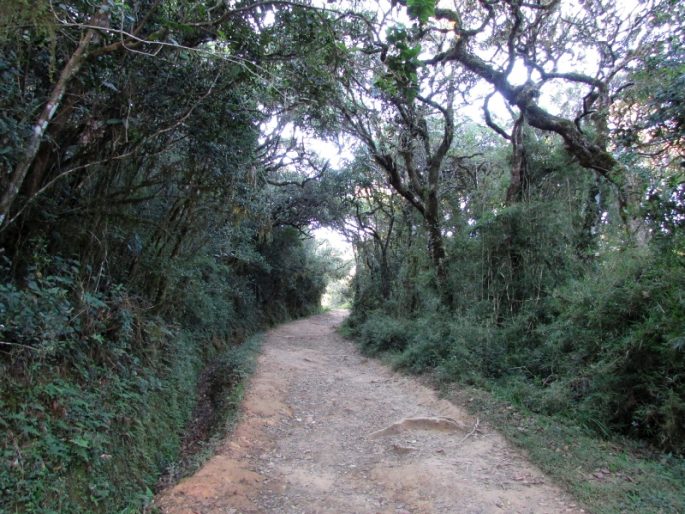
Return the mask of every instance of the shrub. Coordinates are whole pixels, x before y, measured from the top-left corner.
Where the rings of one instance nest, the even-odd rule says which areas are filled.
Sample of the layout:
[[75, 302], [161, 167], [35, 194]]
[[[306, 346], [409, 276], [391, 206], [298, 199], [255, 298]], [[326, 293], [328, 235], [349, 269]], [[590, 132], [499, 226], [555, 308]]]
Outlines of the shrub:
[[613, 430], [649, 440], [667, 449], [685, 452], [685, 347], [682, 343], [685, 332], [685, 269], [677, 256], [669, 252], [658, 254], [643, 250], [613, 255], [598, 272], [559, 290], [555, 303], [557, 313], [554, 321], [539, 328], [539, 333], [546, 338], [545, 349], [548, 358], [554, 363], [577, 402], [579, 409]]
[[389, 301], [385, 309], [368, 312], [354, 311], [349, 323], [363, 350], [370, 354], [392, 352], [395, 365], [414, 373], [435, 372], [441, 380], [496, 385], [512, 400], [536, 412], [565, 415], [605, 436], [623, 434], [647, 441], [666, 450], [682, 453], [685, 449], [685, 271], [681, 246], [658, 245], [658, 240], [652, 247], [608, 253], [596, 269], [564, 284], [532, 302], [520, 302], [516, 310], [505, 317], [483, 315], [481, 302], [474, 302], [471, 309], [458, 307], [459, 315], [437, 310], [427, 305], [418, 306], [412, 318], [397, 319], [393, 314], [396, 306]]
[[[22, 281], [11, 281], [8, 267], [0, 270], [5, 279], [0, 285], [0, 427], [5, 437], [0, 440], [0, 512], [138, 512], [152, 497], [151, 491], [161, 473], [178, 458], [182, 435], [194, 408], [200, 370], [211, 364], [211, 393], [216, 426], [235, 405], [242, 382], [254, 364], [255, 342], [240, 346], [243, 337], [263, 326], [265, 321], [301, 314], [316, 307], [324, 282], [319, 261], [306, 262], [307, 249], [296, 243], [289, 258], [301, 261], [295, 273], [281, 267], [279, 281], [270, 285], [274, 297], [258, 299], [254, 282], [259, 270], [236, 271], [232, 266], [202, 254], [174, 261], [165, 277], [168, 302], [152, 308], [123, 285], [114, 284], [104, 272], [96, 274], [75, 260], [49, 256], [44, 249], [36, 252], [32, 261], [24, 263]], [[299, 288], [297, 301], [288, 303], [288, 293]], [[271, 302], [267, 313], [260, 312], [261, 303]], [[313, 276], [305, 283], [300, 277], [311, 272]]]
[[408, 322], [393, 318], [380, 312], [373, 312], [368, 315], [361, 325], [355, 327], [355, 333], [362, 349], [367, 355], [374, 355], [388, 351], [400, 351], [405, 349], [409, 341], [409, 332], [410, 326]]

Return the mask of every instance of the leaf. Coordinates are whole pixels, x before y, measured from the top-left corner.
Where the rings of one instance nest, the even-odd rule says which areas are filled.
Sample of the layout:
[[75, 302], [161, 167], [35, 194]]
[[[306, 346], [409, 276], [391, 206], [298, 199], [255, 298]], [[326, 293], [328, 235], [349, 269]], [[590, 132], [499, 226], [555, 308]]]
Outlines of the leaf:
[[413, 60], [419, 56], [421, 51], [421, 45], [417, 44], [416, 46], [403, 48], [400, 54], [400, 58], [406, 61], [410, 61]]
[[435, 11], [435, 0], [407, 0], [407, 12], [411, 19], [418, 19], [420, 23], [426, 23], [430, 17], [434, 15]]
[[398, 43], [400, 44], [404, 42], [408, 39], [408, 34], [406, 29], [403, 25], [399, 24], [394, 26], [389, 27], [386, 31], [386, 36], [388, 43], [393, 44], [399, 47]]
[[71, 442], [78, 446], [82, 448], [90, 448], [90, 442], [86, 439], [82, 437], [76, 437], [71, 439]]
[[83, 300], [85, 304], [91, 307], [98, 309], [105, 309], [108, 307], [106, 303], [96, 296], [90, 293], [85, 292], [83, 296]]
[[681, 351], [685, 351], [685, 336], [682, 336], [674, 338], [670, 341], [670, 344], [674, 350]]

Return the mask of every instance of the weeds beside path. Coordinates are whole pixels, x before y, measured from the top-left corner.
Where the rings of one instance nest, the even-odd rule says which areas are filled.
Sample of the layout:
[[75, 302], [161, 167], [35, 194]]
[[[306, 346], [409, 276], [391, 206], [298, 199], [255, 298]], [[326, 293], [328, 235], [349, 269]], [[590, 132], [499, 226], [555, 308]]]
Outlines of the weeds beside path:
[[685, 469], [682, 457], [659, 453], [655, 450], [628, 439], [602, 439], [586, 427], [582, 427], [568, 418], [548, 416], [531, 412], [519, 404], [513, 405], [508, 400], [512, 391], [494, 388], [489, 392], [483, 389], [457, 384], [444, 385], [446, 397], [466, 406], [475, 415], [483, 415], [506, 436], [508, 441], [525, 450], [531, 460], [591, 511], [597, 514], [685, 513]]

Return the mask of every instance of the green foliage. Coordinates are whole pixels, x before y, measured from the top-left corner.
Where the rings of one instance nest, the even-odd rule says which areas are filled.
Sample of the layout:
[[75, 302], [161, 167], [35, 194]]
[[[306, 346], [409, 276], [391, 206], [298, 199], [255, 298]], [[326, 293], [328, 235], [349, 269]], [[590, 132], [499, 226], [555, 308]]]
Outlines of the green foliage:
[[579, 425], [571, 418], [536, 414], [520, 404], [512, 405], [512, 388], [495, 385], [490, 391], [462, 385], [448, 390], [447, 397], [464, 405], [482, 420], [486, 420], [506, 435], [509, 440], [526, 451], [527, 455], [547, 474], [571, 493], [586, 509], [603, 514], [617, 514], [623, 512], [651, 512], [680, 513], [685, 487], [685, 460], [676, 456], [651, 453], [641, 444], [625, 439], [610, 441], [597, 438], [595, 431]]
[[[298, 204], [309, 206], [309, 213], [297, 214], [290, 192], [275, 191], [263, 180], [272, 163], [260, 140], [259, 125], [281, 106], [272, 99], [270, 64], [254, 65], [268, 46], [274, 50], [273, 35], [256, 20], [264, 13], [245, 11], [243, 16], [221, 16], [223, 7], [201, 1], [157, 6], [154, 2], [108, 3], [112, 23], [123, 30], [190, 47], [190, 51], [147, 45], [120, 51], [105, 50], [121, 40], [102, 30], [88, 50], [103, 54], [86, 59], [70, 83], [13, 207], [16, 222], [0, 229], [0, 427], [7, 436], [0, 443], [0, 512], [140, 512], [149, 502], [157, 479], [178, 457], [182, 435], [195, 405], [197, 381], [202, 369], [214, 369], [213, 390], [217, 419], [234, 409], [245, 377], [254, 361], [255, 344], [238, 344], [265, 325], [317, 310], [328, 277], [339, 264], [303, 240], [302, 232], [326, 200], [317, 187], [308, 187]], [[0, 27], [0, 190], [25, 150], [31, 126], [80, 36], [78, 29], [59, 25], [49, 3], [14, 1], [0, 7], [11, 24]], [[68, 2], [52, 5], [61, 17], [86, 20], [101, 5], [90, 2]], [[289, 23], [308, 19], [310, 29], [325, 38], [310, 11], [298, 9]], [[224, 22], [204, 27], [210, 12]], [[206, 43], [215, 30], [222, 42]], [[326, 47], [332, 57], [345, 49]]]
[[[83, 32], [60, 19], [88, 22], [100, 8], [119, 31], [99, 31], [65, 90], [8, 212], [13, 222], [0, 227], [0, 369], [2, 373], [0, 427], [9, 435], [1, 445], [0, 506], [8, 511], [131, 512], [148, 501], [154, 478], [177, 454], [181, 426], [190, 415], [198, 372], [215, 358], [212, 382], [219, 411], [236, 398], [254, 353], [233, 344], [266, 324], [316, 311], [328, 279], [340, 277], [341, 262], [302, 237], [310, 223], [335, 223], [355, 239], [357, 268], [351, 328], [368, 354], [390, 353], [399, 368], [496, 389], [523, 409], [570, 418], [608, 438], [624, 433], [673, 452], [684, 452], [683, 320], [683, 178], [674, 157], [682, 156], [683, 46], [675, 22], [683, 13], [670, 2], [659, 3], [612, 46], [604, 71], [632, 88], [610, 83], [615, 131], [582, 150], [616, 146], [627, 169], [594, 176], [568, 160], [567, 150], [543, 133], [525, 129], [520, 201], [503, 203], [512, 170], [512, 149], [472, 122], [456, 128], [453, 149], [442, 148], [439, 131], [452, 109], [444, 99], [470, 98], [476, 74], [503, 90], [495, 62], [478, 58], [473, 45], [518, 52], [530, 31], [532, 45], [546, 45], [561, 20], [553, 8], [532, 26], [523, 3], [503, 3], [443, 12], [454, 23], [443, 40], [425, 26], [437, 10], [434, 0], [406, 0], [411, 27], [392, 21], [381, 27], [363, 13], [339, 15], [293, 4], [239, 9], [211, 2], [75, 2], [11, 0], [0, 9], [0, 190], [4, 190], [31, 137], [31, 128]], [[410, 186], [414, 205], [431, 206], [432, 235], [416, 210], [401, 203], [365, 153], [346, 172], [334, 173], [298, 144], [297, 130], [335, 136], [341, 125], [367, 143], [398, 184], [415, 167]], [[643, 249], [633, 250], [617, 218], [615, 183], [631, 187], [633, 221], [646, 227]], [[613, 29], [594, 25], [594, 7], [588, 3], [569, 32], [580, 50], [595, 47], [594, 32]], [[603, 125], [603, 106], [576, 119], [584, 144]], [[441, 64], [424, 74], [423, 52], [441, 52]], [[467, 34], [485, 14], [492, 39]], [[624, 74], [608, 69], [608, 61], [631, 63]], [[145, 40], [166, 42], [163, 46], [125, 39], [131, 32]], [[584, 111], [598, 107], [591, 90]], [[395, 113], [373, 111], [379, 100]], [[312, 179], [312, 168], [325, 169], [324, 178]], [[425, 86], [430, 102], [415, 101]], [[563, 41], [549, 51], [564, 56]], [[634, 41], [649, 26], [653, 34]]]
[[232, 346], [219, 355], [213, 362], [209, 379], [210, 384], [210, 400], [214, 405], [220, 419], [225, 419], [227, 410], [237, 408], [235, 393], [242, 385], [245, 380], [251, 375], [255, 368], [261, 341], [260, 337], [252, 336], [240, 345]]
[[638, 151], [648, 147], [651, 152], [683, 156], [683, 143], [685, 135], [685, 112], [683, 91], [685, 84], [685, 45], [682, 37], [685, 12], [680, 4], [668, 2], [659, 7], [651, 21], [656, 32], [668, 27], [676, 30], [669, 37], [655, 45], [645, 57], [643, 65], [634, 70], [631, 76], [632, 86], [625, 94], [625, 104], [641, 114], [616, 129], [619, 144]]
[[355, 327], [355, 336], [359, 342], [363, 351], [370, 355], [376, 355], [382, 352], [391, 351], [400, 351], [404, 350], [409, 342], [408, 323], [380, 313], [371, 313], [359, 327]]
[[[232, 344], [264, 324], [311, 311], [317, 304], [326, 283], [322, 277], [330, 263], [325, 256], [310, 255], [311, 248], [289, 231], [262, 250], [265, 260], [249, 274], [202, 254], [187, 262], [177, 261], [167, 284], [176, 300], [166, 307], [166, 319], [153, 315], [122, 285], [110, 285], [105, 293], [93, 288], [91, 273], [75, 260], [52, 258], [39, 250], [29, 268], [26, 288], [7, 280], [0, 288], [0, 340], [1, 404], [0, 426], [8, 436], [0, 446], [2, 459], [0, 469], [1, 510], [32, 512], [115, 512], [125, 508], [138, 509], [151, 499], [149, 493], [160, 474], [177, 459], [182, 433], [193, 409], [198, 373], [209, 362], [212, 370], [210, 395], [218, 419], [235, 409], [242, 383], [255, 364], [257, 339], [240, 346]], [[254, 283], [266, 267], [279, 275], [279, 282], [266, 285]]]
[[408, 216], [393, 234], [388, 253], [395, 280], [388, 296], [381, 295], [381, 277], [376, 255], [368, 243], [356, 245], [360, 254], [350, 328], [363, 349], [371, 353], [391, 352], [393, 364], [414, 373], [433, 373], [439, 380], [500, 388], [508, 400], [538, 414], [563, 416], [607, 439], [625, 435], [677, 454], [685, 452], [685, 406], [683, 330], [685, 326], [681, 188], [677, 180], [655, 191], [645, 209], [647, 221], [655, 232], [650, 244], [633, 249], [609, 222], [611, 211], [605, 210], [603, 223], [594, 211], [610, 193], [603, 182], [572, 175], [540, 142], [528, 145], [528, 187], [525, 200], [502, 207], [491, 188], [501, 187], [495, 170], [480, 180], [487, 191], [467, 187], [454, 198], [444, 195], [452, 216], [445, 225], [447, 254], [445, 285], [453, 299], [449, 306], [433, 291], [434, 266], [424, 255], [427, 238], [422, 226]]
[[650, 440], [663, 447], [680, 452], [684, 452], [685, 390], [685, 354], [683, 350], [685, 300], [682, 293], [685, 287], [685, 276], [682, 258], [672, 251], [659, 254], [637, 251], [614, 255], [599, 270], [580, 281], [559, 290], [554, 300], [553, 321], [538, 329], [545, 341], [543, 352], [548, 362], [555, 365], [564, 379], [564, 383], [575, 407], [597, 423], [619, 432]]
[[387, 29], [386, 38], [391, 49], [385, 57], [386, 72], [376, 78], [374, 84], [378, 89], [391, 96], [403, 95], [411, 102], [415, 99], [419, 92], [418, 85], [418, 75], [417, 71], [420, 65], [419, 58], [421, 51], [421, 44], [413, 40], [412, 31], [401, 25]]
[[464, 357], [464, 355], [457, 356], [454, 350], [458, 348], [450, 338], [449, 327], [442, 325], [437, 331], [435, 325], [436, 317], [415, 319], [410, 334], [410, 344], [405, 345], [406, 349], [401, 355], [397, 356], [395, 362], [398, 367], [406, 369], [413, 373], [420, 373], [434, 369], [447, 359]]
[[[500, 209], [495, 213], [486, 213], [470, 227], [458, 227], [462, 237], [455, 237], [450, 243], [456, 255], [450, 286], [458, 292], [459, 304], [468, 309], [480, 302], [482, 308], [492, 309], [495, 319], [508, 318], [523, 309], [535, 309], [541, 298], [545, 297], [552, 289], [579, 270], [578, 256], [571, 251], [578, 229], [567, 221], [569, 214], [567, 206], [554, 202], [533, 201]], [[465, 265], [470, 275], [465, 275]], [[484, 298], [488, 303], [482, 304]]]
[[426, 23], [430, 17], [434, 15], [435, 11], [435, 0], [407, 0], [406, 5], [408, 14], [410, 18], [419, 20], [422, 23]]
[[169, 274], [169, 299], [165, 308], [184, 326], [193, 327], [195, 332], [207, 338], [218, 337], [230, 339], [237, 334], [249, 332], [251, 328], [259, 325], [258, 316], [253, 310], [255, 299], [249, 283], [245, 277], [238, 276], [227, 264], [219, 262], [214, 258], [206, 255], [198, 255], [184, 262], [176, 262]]
[[[395, 366], [412, 373], [429, 373], [446, 389], [455, 381], [462, 400], [483, 417], [493, 421], [515, 443], [523, 447], [544, 470], [571, 490], [576, 497], [595, 512], [679, 512], [683, 491], [685, 406], [683, 337], [685, 280], [682, 245], [678, 236], [654, 240], [651, 247], [607, 252], [600, 262], [586, 268], [580, 278], [557, 268], [557, 283], [546, 282], [541, 296], [516, 307], [493, 309], [494, 300], [475, 301], [483, 291], [481, 282], [459, 289], [458, 315], [417, 305], [411, 317], [396, 314], [397, 306], [391, 300], [372, 312], [354, 311], [345, 328], [367, 354], [386, 354]], [[478, 255], [466, 246], [458, 256], [461, 260], [459, 281], [454, 273], [450, 278], [452, 284], [463, 284], [475, 270], [482, 269], [483, 260], [470, 267], [468, 263]], [[605, 478], [594, 478], [597, 471], [609, 469]], [[505, 273], [497, 279], [510, 287]], [[508, 307], [506, 295], [498, 300]], [[526, 294], [537, 296], [535, 288]], [[569, 270], [583, 269], [574, 264]]]
[[293, 316], [304, 316], [319, 311], [320, 301], [329, 280], [336, 280], [347, 269], [341, 258], [333, 254], [329, 250], [317, 248], [314, 238], [302, 239], [300, 233], [291, 227], [282, 227], [273, 232], [269, 241], [262, 245], [261, 249], [269, 265], [268, 269], [264, 269], [255, 280], [259, 299], [262, 303], [261, 312], [266, 319], [272, 322]]
[[[113, 323], [89, 328], [90, 334], [83, 334], [82, 327], [69, 325], [74, 316], [64, 317], [64, 312], [74, 312], [75, 306], [66, 293], [50, 296], [38, 285], [35, 291], [22, 292], [5, 286], [0, 300], [7, 321], [2, 338], [20, 342], [21, 346], [6, 349], [0, 362], [3, 380], [0, 385], [2, 402], [1, 427], [7, 436], [0, 448], [2, 459], [0, 473], [1, 509], [10, 512], [113, 512], [130, 505], [141, 506], [151, 499], [145, 492], [154, 486], [157, 475], [176, 458], [181, 433], [193, 404], [196, 375], [201, 361], [198, 354], [200, 347], [192, 344], [189, 336], [168, 329], [159, 321], [143, 321], [133, 302], [114, 304], [97, 301], [98, 317]], [[37, 339], [35, 329], [45, 323], [52, 329]], [[30, 330], [19, 334], [15, 328], [19, 320], [28, 324]], [[164, 360], [154, 356], [158, 352], [168, 355]], [[30, 310], [37, 305], [41, 311]]]
[[342, 308], [349, 309], [353, 296], [353, 294], [350, 286], [351, 278], [349, 275], [344, 277], [334, 279], [328, 282], [326, 289], [322, 298], [322, 307], [325, 309], [338, 309]]
[[[488, 303], [474, 302], [470, 308], [461, 304], [470, 297], [468, 291], [461, 289], [460, 303], [463, 314], [456, 318], [421, 310], [409, 321], [386, 314], [381, 310], [350, 318], [354, 334], [363, 349], [372, 354], [388, 351], [395, 353], [394, 364], [415, 373], [436, 372], [440, 380], [482, 384], [492, 381], [503, 384], [511, 400], [533, 411], [565, 415], [605, 436], [618, 433], [649, 441], [664, 449], [680, 453], [684, 451], [685, 402], [683, 337], [685, 276], [681, 255], [672, 248], [659, 252], [645, 250], [616, 253], [607, 258], [602, 265], [579, 280], [561, 280], [556, 287], [538, 285], [520, 294], [526, 301], [520, 303], [514, 293], [516, 281], [502, 272], [505, 268], [498, 263], [499, 275], [491, 281], [503, 280], [508, 296], [495, 295]], [[491, 304], [508, 306], [487, 313], [482, 306]], [[384, 306], [392, 311], [392, 302]]]

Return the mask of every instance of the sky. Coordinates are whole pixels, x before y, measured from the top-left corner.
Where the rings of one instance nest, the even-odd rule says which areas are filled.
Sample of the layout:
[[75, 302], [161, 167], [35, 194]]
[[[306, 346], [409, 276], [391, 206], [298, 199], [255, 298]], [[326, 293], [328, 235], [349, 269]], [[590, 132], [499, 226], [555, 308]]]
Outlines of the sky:
[[328, 245], [339, 252], [344, 259], [353, 259], [353, 254], [352, 245], [338, 232], [329, 228], [321, 227], [312, 231], [313, 234], [317, 242]]

